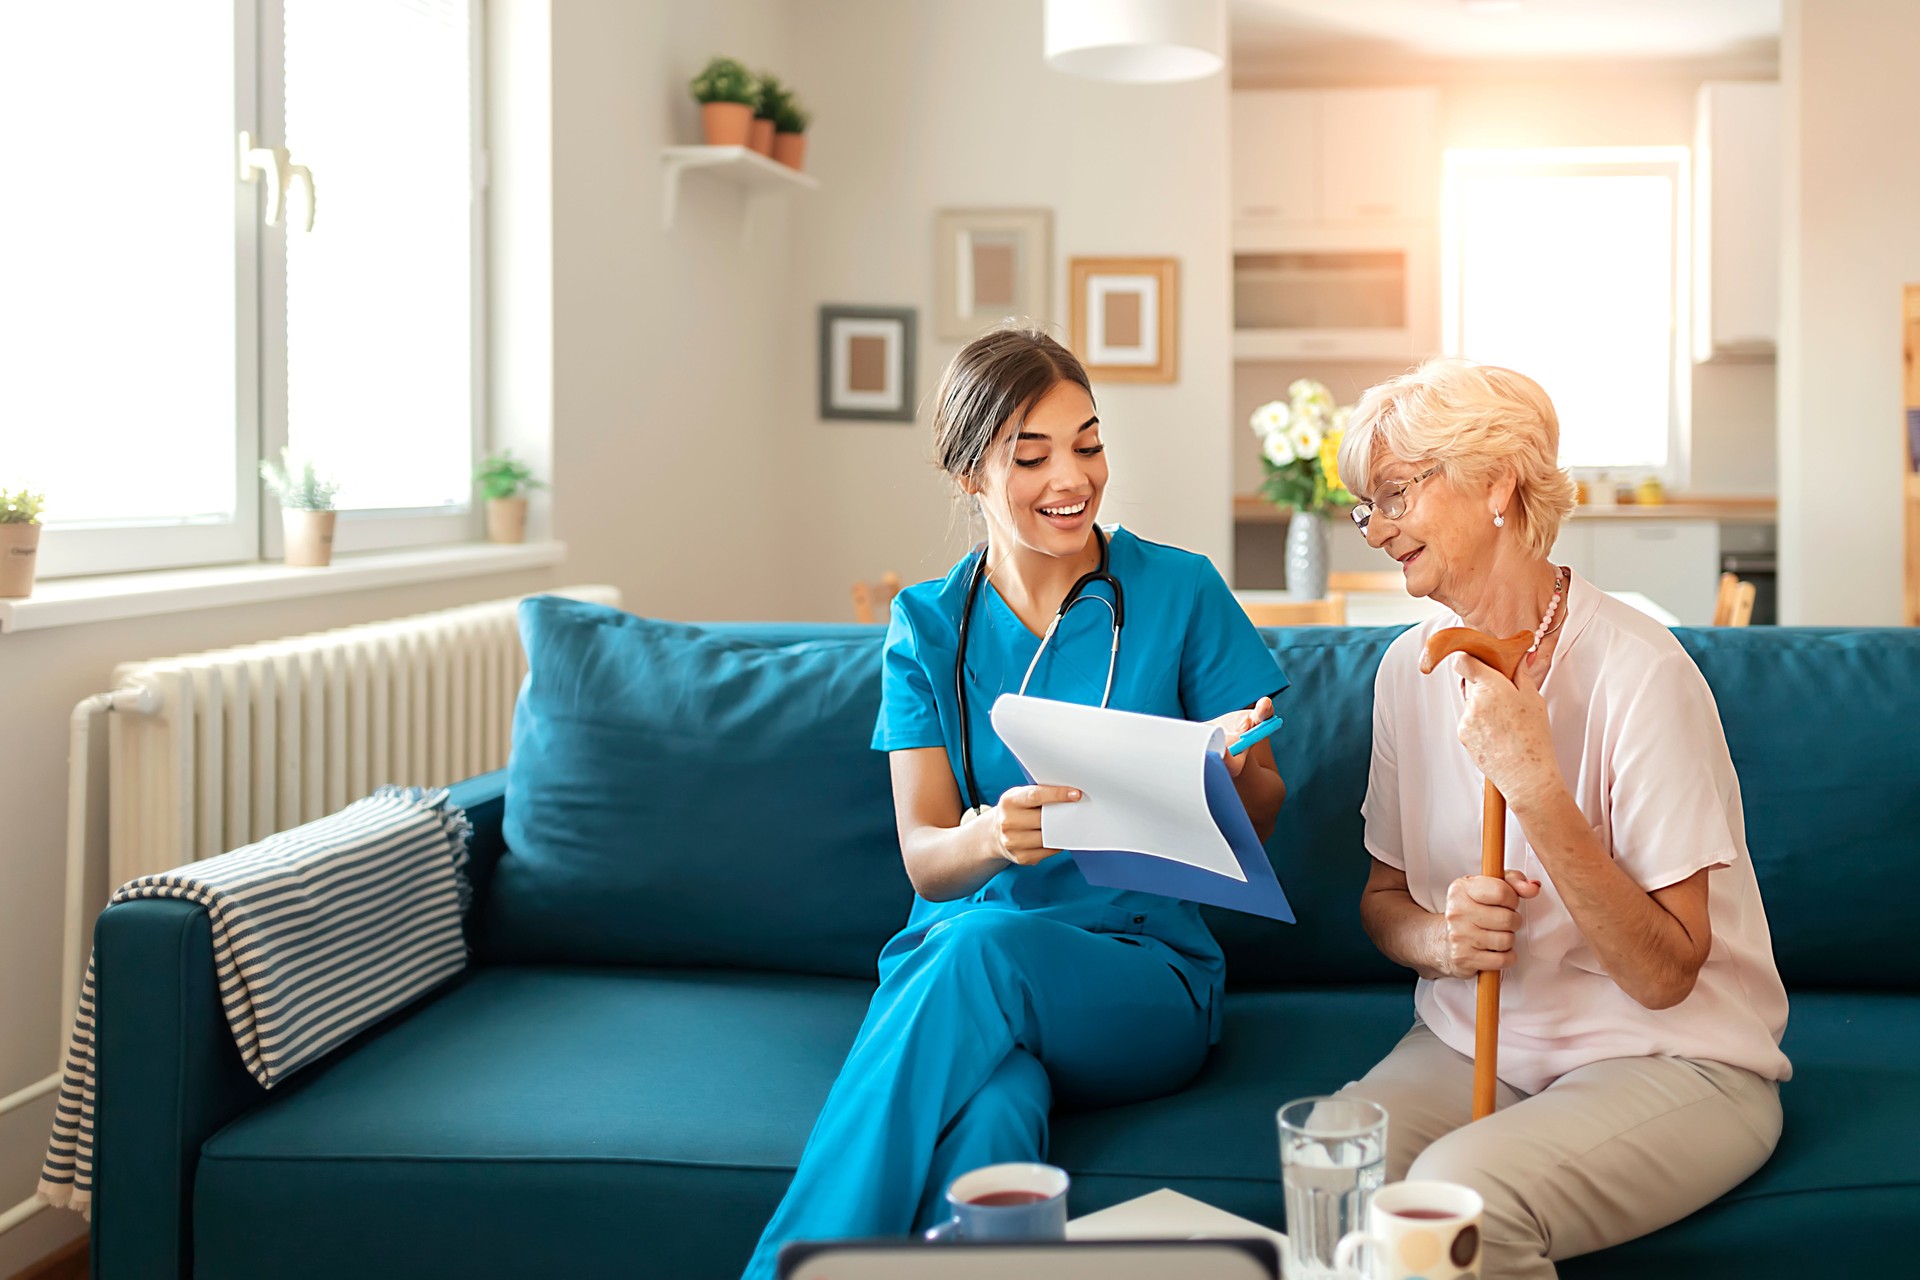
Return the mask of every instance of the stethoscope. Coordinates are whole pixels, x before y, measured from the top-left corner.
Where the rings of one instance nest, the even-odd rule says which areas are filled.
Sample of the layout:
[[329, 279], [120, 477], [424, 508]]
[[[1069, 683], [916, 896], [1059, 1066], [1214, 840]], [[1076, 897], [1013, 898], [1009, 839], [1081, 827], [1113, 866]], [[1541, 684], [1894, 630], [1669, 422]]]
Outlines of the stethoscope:
[[[1096, 525], [1094, 531], [1100, 554], [1096, 569], [1080, 577], [1070, 588], [1048, 626], [1017, 691], [1024, 696], [1041, 657], [1071, 606], [1087, 598], [1107, 606], [1112, 617], [1112, 640], [1105, 686], [1099, 706], [1106, 709], [1110, 700], [1124, 618], [1122, 586], [1109, 569], [1109, 539]], [[971, 573], [959, 622], [955, 663], [955, 677], [962, 770], [971, 810], [978, 811], [985, 806], [974, 772], [970, 740], [970, 724], [964, 666], [971, 619], [978, 591], [985, 574], [987, 547], [983, 545], [977, 554]], [[1103, 582], [1111, 588], [1112, 600], [1085, 592], [1090, 585]]]

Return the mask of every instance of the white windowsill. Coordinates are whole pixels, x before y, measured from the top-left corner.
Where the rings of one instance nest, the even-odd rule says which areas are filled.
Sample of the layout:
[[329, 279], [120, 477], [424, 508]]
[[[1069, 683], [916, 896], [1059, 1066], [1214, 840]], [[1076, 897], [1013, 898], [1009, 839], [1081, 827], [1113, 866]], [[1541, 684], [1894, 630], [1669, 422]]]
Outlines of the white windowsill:
[[272, 562], [50, 580], [36, 584], [31, 598], [0, 600], [0, 633], [99, 622], [195, 609], [250, 604], [308, 596], [540, 568], [562, 563], [567, 546], [558, 540], [509, 545], [470, 544], [343, 556], [326, 568], [291, 568]]

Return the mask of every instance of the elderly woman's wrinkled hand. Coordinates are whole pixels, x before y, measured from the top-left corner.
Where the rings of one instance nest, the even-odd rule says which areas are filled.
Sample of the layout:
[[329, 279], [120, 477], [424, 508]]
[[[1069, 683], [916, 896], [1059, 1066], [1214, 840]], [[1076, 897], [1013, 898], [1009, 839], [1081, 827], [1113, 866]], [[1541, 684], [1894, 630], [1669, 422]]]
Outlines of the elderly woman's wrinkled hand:
[[1509, 870], [1504, 877], [1462, 876], [1449, 885], [1444, 914], [1446, 933], [1442, 970], [1450, 977], [1472, 977], [1483, 971], [1501, 971], [1513, 963], [1515, 937], [1522, 923], [1519, 900], [1538, 896], [1541, 885], [1520, 872]]
[[1510, 804], [1523, 804], [1563, 784], [1555, 760], [1547, 712], [1539, 689], [1544, 669], [1522, 662], [1517, 682], [1508, 682], [1499, 672], [1465, 653], [1455, 656], [1455, 669], [1463, 683], [1466, 703], [1457, 736], [1483, 775], [1492, 782]]

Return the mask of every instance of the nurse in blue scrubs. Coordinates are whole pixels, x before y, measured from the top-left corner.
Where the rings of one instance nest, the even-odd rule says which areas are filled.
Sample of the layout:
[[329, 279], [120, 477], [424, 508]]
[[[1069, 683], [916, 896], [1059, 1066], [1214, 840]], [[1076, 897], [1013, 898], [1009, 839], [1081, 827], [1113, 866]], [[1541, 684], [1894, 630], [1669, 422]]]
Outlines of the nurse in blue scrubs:
[[[1120, 639], [1108, 706], [1123, 710], [1222, 723], [1233, 737], [1269, 715], [1286, 678], [1207, 558], [1095, 524], [1109, 472], [1089, 379], [1075, 355], [1039, 331], [1003, 326], [972, 342], [949, 365], [936, 400], [935, 458], [984, 517], [988, 538], [941, 579], [909, 587], [896, 598], [884, 655], [883, 700], [873, 746], [889, 753], [901, 849], [916, 895], [908, 925], [880, 953], [878, 990], [781, 1203], [745, 1272], [749, 1280], [769, 1278], [786, 1240], [899, 1235], [944, 1218], [943, 1191], [956, 1175], [989, 1163], [1045, 1159], [1051, 1108], [1119, 1105], [1178, 1091], [1197, 1073], [1220, 1030], [1223, 956], [1193, 903], [1089, 885], [1068, 856], [1041, 843], [1041, 809], [1080, 799], [1070, 785], [1031, 785], [989, 722], [993, 701], [1023, 684], [1032, 695], [1097, 706], [1105, 694], [1114, 637], [1113, 585], [1089, 581], [1041, 653], [1042, 639], [1073, 585], [1102, 565], [1120, 585]], [[1286, 791], [1265, 742], [1227, 761], [1256, 832], [1269, 836]], [[974, 787], [969, 787], [958, 698], [963, 687]], [[967, 616], [965, 657], [955, 684], [963, 611]]]

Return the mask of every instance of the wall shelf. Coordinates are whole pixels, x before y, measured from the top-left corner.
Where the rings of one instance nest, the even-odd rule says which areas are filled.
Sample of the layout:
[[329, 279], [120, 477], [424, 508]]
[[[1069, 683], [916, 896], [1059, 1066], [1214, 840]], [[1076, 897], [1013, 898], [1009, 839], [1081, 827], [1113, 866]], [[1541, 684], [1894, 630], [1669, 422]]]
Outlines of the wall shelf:
[[688, 172], [701, 172], [734, 184], [750, 195], [799, 189], [816, 190], [820, 184], [816, 178], [768, 158], [744, 146], [675, 146], [663, 149], [662, 160], [665, 167], [663, 225], [670, 232], [675, 224], [681, 175]]

